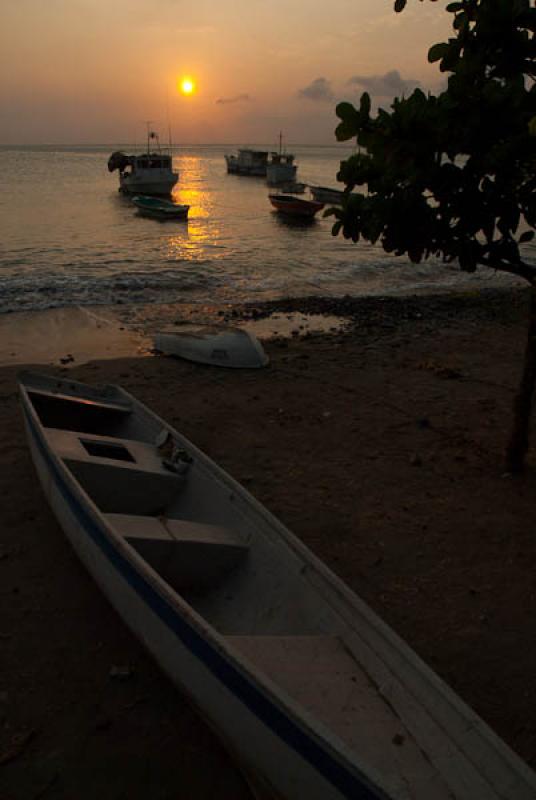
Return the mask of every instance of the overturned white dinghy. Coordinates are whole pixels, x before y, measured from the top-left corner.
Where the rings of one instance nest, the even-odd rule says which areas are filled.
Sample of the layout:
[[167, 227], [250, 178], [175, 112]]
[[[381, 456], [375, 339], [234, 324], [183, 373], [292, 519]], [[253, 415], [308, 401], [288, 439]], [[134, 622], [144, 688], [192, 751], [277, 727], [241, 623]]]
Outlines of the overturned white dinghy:
[[535, 800], [536, 775], [349, 589], [254, 498], [188, 440], [118, 386], [96, 388], [31, 372], [20, 375], [21, 398], [31, 453], [45, 493], [58, 520], [84, 564], [120, 614], [166, 672], [211, 722], [263, 794], [294, 800]]
[[223, 326], [202, 326], [190, 324], [178, 326], [174, 331], [165, 331], [157, 333], [154, 338], [155, 349], [165, 354], [182, 358], [199, 363], [234, 368], [258, 368], [266, 366], [269, 360], [260, 342], [254, 335], [243, 329]]

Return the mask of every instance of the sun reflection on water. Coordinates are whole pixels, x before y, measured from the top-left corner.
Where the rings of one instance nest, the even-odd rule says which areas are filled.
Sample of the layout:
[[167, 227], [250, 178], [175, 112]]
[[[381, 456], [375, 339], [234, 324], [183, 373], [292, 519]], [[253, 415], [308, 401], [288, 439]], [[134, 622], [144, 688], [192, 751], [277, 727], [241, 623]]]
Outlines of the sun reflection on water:
[[167, 242], [166, 254], [168, 259], [178, 260], [197, 261], [207, 258], [218, 258], [217, 250], [221, 247], [222, 230], [215, 214], [215, 194], [207, 185], [203, 162], [198, 156], [183, 156], [174, 159], [174, 166], [179, 171], [180, 179], [173, 193], [173, 202], [190, 206], [187, 229], [170, 235]]
[[173, 201], [180, 204], [186, 204], [190, 206], [189, 217], [203, 217], [205, 218], [209, 216], [212, 205], [211, 192], [190, 187], [182, 187], [173, 192]]
[[208, 235], [198, 228], [196, 232], [196, 228], [189, 223], [187, 231], [182, 231], [179, 233], [169, 236], [166, 243], [164, 254], [167, 260], [198, 262], [208, 258], [207, 247], [209, 239]]

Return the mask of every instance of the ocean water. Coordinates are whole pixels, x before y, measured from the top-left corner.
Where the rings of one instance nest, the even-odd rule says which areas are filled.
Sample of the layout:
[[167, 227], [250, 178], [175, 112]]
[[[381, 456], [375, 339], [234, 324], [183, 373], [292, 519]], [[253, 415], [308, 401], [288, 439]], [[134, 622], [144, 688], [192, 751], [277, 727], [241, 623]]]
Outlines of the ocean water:
[[[473, 276], [462, 275], [456, 266], [431, 262], [413, 266], [407, 259], [388, 256], [379, 246], [352, 243], [331, 235], [332, 219], [318, 216], [311, 225], [286, 223], [271, 207], [264, 179], [227, 175], [223, 154], [236, 150], [233, 146], [209, 146], [175, 147], [173, 161], [181, 176], [173, 194], [178, 202], [190, 204], [189, 220], [160, 222], [139, 216], [131, 202], [118, 192], [118, 175], [107, 171], [107, 158], [120, 144], [101, 146], [0, 147], [0, 172], [3, 181], [0, 196], [0, 313], [56, 307], [103, 304], [176, 302], [225, 303], [274, 299], [282, 296], [399, 294], [511, 284], [513, 279], [481, 269]], [[298, 181], [335, 187], [339, 162], [352, 152], [349, 147], [292, 147], [298, 166]], [[536, 264], [536, 248], [528, 247], [527, 258]]]

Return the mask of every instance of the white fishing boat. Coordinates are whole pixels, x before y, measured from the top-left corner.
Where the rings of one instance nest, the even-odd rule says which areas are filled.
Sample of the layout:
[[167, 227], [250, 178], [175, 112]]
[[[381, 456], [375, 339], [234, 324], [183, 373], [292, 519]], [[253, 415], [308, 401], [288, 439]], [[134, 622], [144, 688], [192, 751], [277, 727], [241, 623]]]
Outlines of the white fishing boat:
[[288, 183], [289, 185], [296, 182], [297, 167], [294, 161], [295, 155], [283, 151], [282, 140], [282, 133], [280, 133], [279, 140], [279, 148], [278, 152], [272, 152], [270, 160], [267, 165], [266, 174], [268, 185], [274, 186]]
[[238, 154], [225, 154], [225, 158], [227, 166], [227, 173], [234, 174], [257, 177], [265, 177], [267, 168], [269, 154], [268, 151], [261, 151], [248, 148], [243, 148], [238, 150]]
[[288, 182], [292, 183], [295, 179], [297, 171], [297, 167], [294, 163], [294, 155], [282, 153], [273, 153], [271, 159], [267, 167], [266, 175], [268, 184], [273, 186]]
[[193, 701], [254, 780], [259, 792], [295, 800], [535, 800], [536, 775], [360, 599], [242, 487], [183, 436], [119, 387], [93, 388], [76, 382], [25, 372], [20, 377], [20, 392], [30, 449], [45, 494], [70, 542], [107, 597], [169, 676]]
[[279, 152], [273, 152], [248, 148], [240, 148], [236, 154], [226, 154], [227, 173], [257, 177], [266, 177], [269, 184], [274, 185], [282, 183], [294, 183], [296, 179], [297, 167], [294, 163], [294, 155], [283, 152], [282, 143], [282, 134], [279, 135]]
[[145, 153], [128, 155], [119, 150], [112, 153], [108, 161], [108, 168], [110, 172], [119, 170], [119, 190], [125, 193], [137, 195], [160, 196], [169, 196], [179, 177], [178, 171], [173, 170], [171, 153], [166, 152], [161, 148], [157, 132], [148, 130], [147, 137], [147, 148]]

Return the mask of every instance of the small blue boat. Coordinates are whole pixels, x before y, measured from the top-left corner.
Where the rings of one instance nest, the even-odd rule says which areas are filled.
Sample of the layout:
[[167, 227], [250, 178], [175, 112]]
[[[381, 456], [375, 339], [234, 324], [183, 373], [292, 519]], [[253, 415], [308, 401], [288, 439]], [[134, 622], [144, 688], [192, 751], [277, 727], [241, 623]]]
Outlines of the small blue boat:
[[160, 198], [141, 195], [132, 197], [132, 201], [141, 214], [160, 219], [187, 219], [188, 213], [190, 206], [177, 204], [171, 201]]

